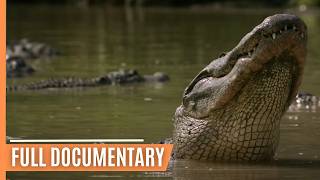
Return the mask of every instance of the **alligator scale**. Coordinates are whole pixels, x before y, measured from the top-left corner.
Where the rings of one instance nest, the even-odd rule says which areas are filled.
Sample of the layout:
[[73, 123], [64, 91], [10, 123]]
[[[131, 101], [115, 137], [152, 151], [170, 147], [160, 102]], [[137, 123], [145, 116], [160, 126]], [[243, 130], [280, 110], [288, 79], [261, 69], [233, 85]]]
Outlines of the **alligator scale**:
[[306, 24], [296, 16], [285, 14], [278, 14], [267, 18], [259, 25], [254, 28], [251, 32], [244, 36], [237, 46], [223, 56], [214, 60], [197, 75], [186, 88], [183, 97], [183, 102], [176, 110], [174, 117], [174, 131], [173, 135], [174, 151], [174, 158], [179, 159], [212, 160], [231, 161], [255, 161], [272, 159], [279, 141], [280, 120], [297, 93], [302, 77], [306, 54], [307, 31]]

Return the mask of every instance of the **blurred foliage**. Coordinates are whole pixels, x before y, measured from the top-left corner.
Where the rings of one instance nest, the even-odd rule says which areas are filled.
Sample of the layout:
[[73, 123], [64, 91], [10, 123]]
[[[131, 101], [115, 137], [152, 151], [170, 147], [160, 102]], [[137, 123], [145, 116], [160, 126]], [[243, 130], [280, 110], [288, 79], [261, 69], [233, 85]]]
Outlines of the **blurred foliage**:
[[113, 5], [117, 6], [126, 5], [132, 5], [155, 6], [171, 6], [175, 7], [186, 6], [196, 5], [211, 4], [221, 5], [242, 7], [251, 6], [276, 6], [297, 5], [301, 5], [320, 6], [320, 0], [262, 0], [258, 1], [254, 0], [27, 0], [29, 1], [21, 0], [11, 0], [7, 3], [24, 3], [28, 4], [37, 3], [63, 4], [87, 5], [100, 4]]
[[294, 5], [305, 5], [316, 6], [320, 6], [320, 0], [293, 0], [291, 3]]

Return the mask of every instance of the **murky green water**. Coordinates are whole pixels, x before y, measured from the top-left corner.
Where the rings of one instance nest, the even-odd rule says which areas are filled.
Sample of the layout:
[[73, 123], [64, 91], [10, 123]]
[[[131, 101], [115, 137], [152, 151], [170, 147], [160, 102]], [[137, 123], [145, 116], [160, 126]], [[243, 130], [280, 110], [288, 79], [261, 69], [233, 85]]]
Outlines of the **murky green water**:
[[[19, 83], [53, 77], [74, 76], [86, 77], [100, 75], [122, 67], [133, 68], [144, 74], [162, 71], [170, 74], [171, 82], [164, 84], [142, 84], [119, 87], [109, 87], [9, 93], [7, 97], [7, 135], [28, 138], [144, 138], [147, 143], [155, 142], [162, 138], [170, 136], [172, 129], [171, 119], [176, 107], [180, 104], [182, 91], [199, 70], [223, 52], [232, 48], [237, 44], [241, 37], [268, 15], [284, 11], [278, 10], [252, 10], [230, 11], [153, 9], [135, 10], [113, 9], [101, 7], [79, 9], [74, 7], [18, 6], [8, 7], [7, 34], [8, 40], [18, 39], [26, 37], [32, 40], [45, 42], [62, 51], [64, 55], [50, 60], [32, 62], [37, 71], [33, 76], [9, 81]], [[281, 140], [277, 155], [278, 160], [273, 164], [225, 164], [185, 161], [176, 161], [174, 170], [158, 177], [172, 179], [229, 179], [318, 179], [320, 175], [320, 112], [314, 113], [291, 113], [286, 115], [281, 126]], [[320, 12], [299, 14], [309, 26], [309, 54], [303, 83], [301, 89], [320, 96], [320, 50]], [[133, 173], [10, 173], [11, 179], [63, 179], [129, 178], [156, 178], [155, 174]], [[149, 97], [153, 101], [144, 101]]]

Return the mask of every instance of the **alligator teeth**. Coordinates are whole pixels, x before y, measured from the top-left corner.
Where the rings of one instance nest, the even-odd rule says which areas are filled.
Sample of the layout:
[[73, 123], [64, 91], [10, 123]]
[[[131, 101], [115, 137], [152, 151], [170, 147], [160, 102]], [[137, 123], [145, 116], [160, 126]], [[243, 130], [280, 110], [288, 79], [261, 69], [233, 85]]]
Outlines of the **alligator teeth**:
[[301, 33], [301, 38], [304, 38], [304, 33]]
[[272, 39], [275, 39], [276, 38], [276, 34], [274, 33], [272, 33]]
[[251, 52], [248, 52], [248, 56], [251, 56]]
[[280, 35], [282, 32], [282, 30], [280, 30], [279, 33]]
[[284, 28], [285, 32], [287, 29], [287, 25], [285, 25]]

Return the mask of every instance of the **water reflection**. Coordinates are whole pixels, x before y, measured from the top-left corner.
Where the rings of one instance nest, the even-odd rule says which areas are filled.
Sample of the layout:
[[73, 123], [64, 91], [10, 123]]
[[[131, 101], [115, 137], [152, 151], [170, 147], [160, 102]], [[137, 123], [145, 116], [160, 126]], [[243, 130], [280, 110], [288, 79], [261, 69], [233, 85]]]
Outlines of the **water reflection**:
[[166, 172], [112, 172], [62, 172], [58, 173], [50, 172], [30, 172], [28, 173], [24, 172], [9, 173], [9, 177], [16, 178], [29, 178], [42, 179], [47, 178], [58, 179], [68, 177], [72, 177], [76, 179], [130, 179], [155, 179], [159, 178], [163, 179], [186, 180], [210, 179], [227, 180], [265, 180], [274, 179], [289, 180], [312, 179], [317, 179], [320, 175], [319, 169], [320, 167], [320, 161], [288, 160], [281, 160], [263, 164], [247, 164], [213, 163], [208, 163], [196, 161], [179, 161], [171, 162], [171, 168]]
[[[309, 169], [309, 173], [310, 172], [316, 173], [307, 178], [312, 178], [319, 177], [320, 173], [317, 172], [317, 169], [310, 169], [309, 168], [310, 163], [309, 161], [300, 161], [300, 162], [288, 160], [284, 160], [263, 164], [233, 164], [215, 163], [193, 162], [185, 162], [183, 161], [176, 163], [176, 167], [173, 175], [174, 179], [226, 179], [230, 180], [237, 179], [256, 180], [267, 179], [299, 179], [304, 177], [304, 173]], [[312, 167], [315, 168], [320, 168], [320, 161], [315, 162], [314, 160]]]

